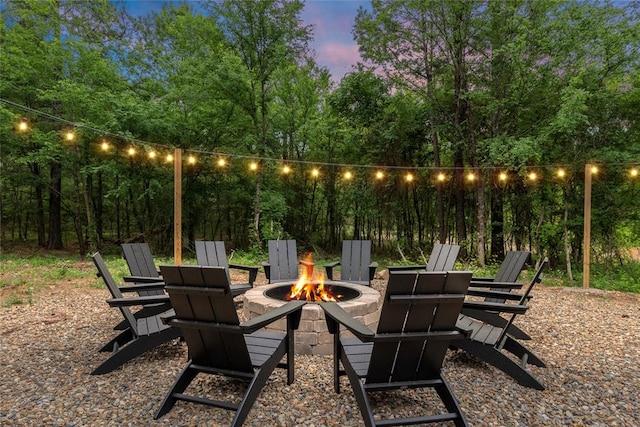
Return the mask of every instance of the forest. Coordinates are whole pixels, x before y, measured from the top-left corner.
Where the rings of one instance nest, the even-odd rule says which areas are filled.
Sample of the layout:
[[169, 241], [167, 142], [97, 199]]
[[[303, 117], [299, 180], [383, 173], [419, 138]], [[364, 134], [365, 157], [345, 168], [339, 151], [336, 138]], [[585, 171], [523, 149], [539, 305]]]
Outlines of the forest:
[[173, 246], [174, 152], [182, 150], [182, 244], [188, 251], [196, 240], [224, 240], [233, 250], [262, 251], [268, 239], [295, 238], [300, 248], [327, 253], [339, 251], [342, 239], [371, 239], [376, 253], [411, 258], [440, 242], [461, 244], [463, 259], [482, 265], [512, 249], [529, 249], [573, 280], [582, 268], [585, 201], [585, 165], [596, 165], [591, 195], [591, 257], [597, 268], [608, 269], [639, 262], [640, 232], [640, 3], [628, 2], [532, 0], [438, 1], [371, 1], [371, 8], [361, 8], [351, 29], [363, 60], [338, 82], [316, 62], [309, 46], [315, 31], [299, 18], [304, 2], [284, 0], [244, 0], [165, 3], [160, 11], [134, 18], [119, 1], [13, 0], [0, 4], [3, 25], [0, 31], [0, 207], [2, 251], [27, 243], [48, 249], [74, 248], [82, 256], [108, 245], [144, 239], [158, 252], [170, 253]]

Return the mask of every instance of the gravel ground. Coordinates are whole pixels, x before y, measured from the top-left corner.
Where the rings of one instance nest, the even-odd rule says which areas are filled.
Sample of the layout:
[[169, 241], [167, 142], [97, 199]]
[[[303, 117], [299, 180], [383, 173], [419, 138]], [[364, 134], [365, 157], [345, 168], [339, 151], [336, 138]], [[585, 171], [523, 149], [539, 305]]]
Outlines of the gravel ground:
[[[54, 286], [38, 294], [33, 304], [0, 308], [0, 426], [170, 426], [229, 425], [233, 413], [210, 407], [180, 402], [158, 422], [152, 416], [186, 360], [186, 345], [177, 341], [167, 344], [132, 361], [110, 374], [95, 377], [88, 374], [106, 357], [96, 350], [113, 336], [112, 326], [121, 320], [119, 312], [106, 305], [107, 291], [84, 285]], [[535, 289], [530, 311], [516, 322], [533, 337], [530, 347], [548, 363], [546, 368], [532, 367], [535, 376], [547, 385], [545, 392], [524, 388], [501, 372], [460, 352], [449, 352], [444, 371], [469, 423], [476, 426], [640, 426], [640, 295], [592, 290], [540, 286]], [[342, 393], [333, 393], [330, 356], [298, 356], [296, 360], [296, 383], [287, 387], [284, 371], [276, 370], [261, 393], [245, 424], [251, 426], [363, 426], [349, 383], [344, 377]], [[383, 413], [392, 412], [416, 402], [423, 408], [429, 408], [430, 396], [407, 391], [386, 394], [377, 399]], [[193, 385], [204, 392], [233, 390], [235, 384], [206, 377]], [[376, 279], [373, 286], [381, 290], [386, 282]]]

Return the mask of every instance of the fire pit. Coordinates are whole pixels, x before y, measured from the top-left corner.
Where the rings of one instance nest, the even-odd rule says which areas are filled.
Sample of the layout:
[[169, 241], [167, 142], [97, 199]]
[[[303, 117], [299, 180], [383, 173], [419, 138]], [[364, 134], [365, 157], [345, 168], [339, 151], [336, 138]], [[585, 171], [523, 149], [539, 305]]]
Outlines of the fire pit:
[[[303, 307], [300, 326], [296, 333], [295, 350], [296, 354], [331, 354], [333, 349], [332, 344], [332, 336], [328, 333], [324, 313], [319, 304], [310, 302]], [[350, 300], [339, 300], [338, 304], [353, 317], [359, 320], [374, 331], [379, 316], [378, 311], [380, 293], [369, 287], [344, 283], [334, 284], [335, 282], [326, 281], [325, 286], [335, 287], [338, 294], [350, 295]], [[248, 320], [277, 308], [286, 303], [285, 298], [294, 282], [284, 282], [276, 284], [257, 287], [244, 293], [243, 311], [245, 316]], [[286, 327], [286, 321], [283, 319], [270, 325], [269, 329], [280, 331], [284, 331]]]

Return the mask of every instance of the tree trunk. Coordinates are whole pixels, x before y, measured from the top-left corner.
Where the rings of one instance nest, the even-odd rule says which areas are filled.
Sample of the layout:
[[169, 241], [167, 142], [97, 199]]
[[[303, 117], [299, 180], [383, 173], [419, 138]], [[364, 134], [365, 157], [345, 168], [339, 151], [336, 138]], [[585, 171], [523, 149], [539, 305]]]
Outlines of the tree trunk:
[[56, 161], [52, 161], [50, 165], [50, 176], [51, 180], [49, 190], [49, 234], [48, 238], [47, 249], [62, 249], [63, 247], [62, 239], [61, 216], [61, 200], [62, 178], [62, 166], [60, 162]]
[[491, 192], [490, 202], [491, 208], [491, 231], [490, 254], [492, 258], [499, 260], [503, 260], [505, 255], [504, 228], [504, 215], [503, 208], [504, 210], [503, 190], [500, 188]]
[[39, 247], [46, 247], [47, 243], [46, 240], [44, 211], [43, 190], [43, 186], [41, 180], [41, 169], [39, 165], [35, 163], [30, 164], [32, 172], [36, 178], [35, 188], [36, 204], [36, 217], [37, 239]]
[[259, 171], [256, 178], [255, 191], [254, 203], [253, 218], [253, 235], [254, 245], [258, 248], [261, 242], [260, 233], [260, 217], [261, 213], [260, 206], [260, 180], [261, 174]]
[[485, 249], [486, 245], [485, 232], [486, 228], [485, 213], [484, 191], [485, 179], [481, 174], [476, 190], [477, 200], [477, 213], [476, 217], [477, 221], [477, 261], [479, 265], [483, 267], [485, 265], [486, 259]]

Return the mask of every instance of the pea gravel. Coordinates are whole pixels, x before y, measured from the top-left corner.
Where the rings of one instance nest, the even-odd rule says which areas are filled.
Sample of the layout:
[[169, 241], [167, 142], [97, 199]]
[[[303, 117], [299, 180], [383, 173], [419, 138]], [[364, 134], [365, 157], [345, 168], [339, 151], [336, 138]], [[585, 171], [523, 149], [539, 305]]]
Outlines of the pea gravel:
[[[0, 426], [209, 426], [228, 425], [234, 414], [218, 409], [179, 401], [170, 413], [154, 422], [153, 415], [187, 358], [186, 345], [175, 340], [132, 361], [110, 374], [95, 376], [88, 375], [106, 356], [96, 350], [115, 334], [111, 327], [121, 320], [119, 312], [107, 306], [108, 292], [104, 289], [83, 286], [54, 286], [38, 294], [33, 304], [0, 308]], [[534, 290], [528, 313], [516, 322], [534, 338], [527, 344], [548, 363], [546, 368], [532, 367], [535, 376], [547, 385], [545, 392], [524, 388], [498, 370], [460, 352], [449, 352], [443, 370], [471, 426], [640, 426], [640, 295], [583, 289], [539, 286]], [[254, 404], [245, 426], [362, 426], [361, 418], [347, 379], [342, 379], [342, 393], [334, 394], [331, 370], [331, 356], [297, 356], [296, 361], [296, 383], [287, 387], [284, 370], [276, 370]], [[385, 394], [375, 399], [382, 414], [409, 413], [415, 409], [433, 409], [432, 397], [416, 390]], [[215, 393], [230, 394], [238, 391], [237, 383], [204, 377], [192, 385], [196, 391], [215, 397]], [[379, 290], [384, 289], [385, 281], [377, 278], [372, 285]]]

